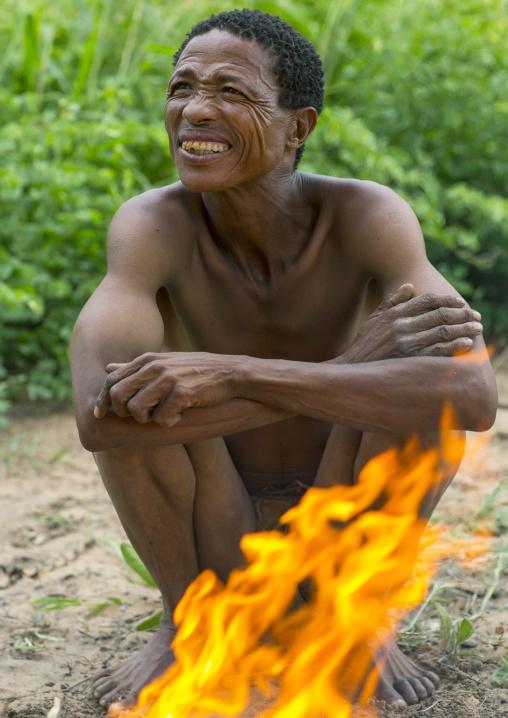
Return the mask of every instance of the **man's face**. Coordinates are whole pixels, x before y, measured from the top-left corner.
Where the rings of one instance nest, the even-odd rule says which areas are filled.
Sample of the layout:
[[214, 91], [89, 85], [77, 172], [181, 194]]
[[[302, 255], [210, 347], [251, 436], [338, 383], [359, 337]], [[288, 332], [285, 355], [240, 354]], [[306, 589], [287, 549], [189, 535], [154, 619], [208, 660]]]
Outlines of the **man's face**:
[[165, 109], [165, 124], [169, 139], [169, 148], [182, 182], [189, 190], [198, 192], [226, 190], [265, 175], [279, 165], [285, 156], [285, 163], [291, 168], [293, 157], [287, 157], [287, 144], [294, 121], [294, 112], [278, 107], [279, 89], [270, 69], [272, 61], [266, 50], [255, 42], [241, 39], [225, 31], [215, 30], [193, 38], [182, 53], [168, 86], [168, 97]]

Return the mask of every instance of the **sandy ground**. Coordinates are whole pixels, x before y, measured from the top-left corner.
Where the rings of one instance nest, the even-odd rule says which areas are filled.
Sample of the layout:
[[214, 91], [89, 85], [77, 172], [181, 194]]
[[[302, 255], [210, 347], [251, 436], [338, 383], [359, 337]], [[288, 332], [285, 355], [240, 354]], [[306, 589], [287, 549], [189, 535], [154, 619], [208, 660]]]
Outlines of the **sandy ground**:
[[[63, 704], [59, 718], [101, 718], [106, 714], [91, 694], [91, 677], [98, 667], [111, 666], [133, 654], [149, 637], [134, 627], [159, 609], [158, 591], [132, 581], [126, 566], [104, 538], [109, 535], [119, 542], [126, 540], [100, 479], [91, 455], [80, 447], [70, 406], [24, 406], [13, 409], [8, 429], [0, 434], [0, 715], [12, 718], [46, 718], [57, 696]], [[426, 716], [430, 718], [464, 718], [508, 716], [508, 678], [501, 687], [491, 679], [508, 649], [508, 570], [503, 570], [481, 616], [473, 621], [475, 632], [462, 653], [480, 652], [482, 656], [461, 655], [442, 658], [437, 615], [431, 606], [424, 612], [418, 635], [404, 635], [405, 650], [418, 661], [430, 667], [441, 675], [442, 686], [432, 699], [411, 708], [382, 710], [383, 715]], [[508, 372], [499, 375], [501, 409], [488, 445], [468, 457], [438, 509], [438, 520], [445, 521], [456, 535], [467, 535], [481, 527], [496, 529], [495, 547], [508, 551], [508, 463]], [[492, 551], [471, 570], [452, 562], [442, 568], [442, 581], [462, 591], [460, 596], [448, 588], [437, 596], [456, 620], [479, 612], [483, 598], [495, 582], [495, 569], [501, 554]], [[42, 611], [33, 602], [50, 595], [82, 602], [60, 610]], [[489, 501], [497, 486], [499, 494]]]

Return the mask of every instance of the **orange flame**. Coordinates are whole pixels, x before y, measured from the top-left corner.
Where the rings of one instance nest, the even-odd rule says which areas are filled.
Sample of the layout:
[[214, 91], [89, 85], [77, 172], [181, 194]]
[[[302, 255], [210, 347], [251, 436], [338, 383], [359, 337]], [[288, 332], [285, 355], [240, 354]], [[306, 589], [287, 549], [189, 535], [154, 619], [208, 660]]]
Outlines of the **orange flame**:
[[[374, 694], [379, 674], [373, 659], [402, 616], [422, 600], [432, 569], [428, 562], [415, 569], [425, 522], [418, 517], [419, 506], [430, 486], [447, 476], [447, 464], [461, 462], [465, 441], [462, 435], [455, 434], [449, 410], [443, 420], [443, 446], [420, 453], [416, 438], [402, 451], [391, 450], [371, 461], [362, 472], [357, 485], [308, 490], [301, 502], [282, 517], [281, 522], [290, 526], [287, 535], [274, 531], [244, 536], [241, 544], [248, 566], [231, 574], [225, 587], [211, 570], [204, 571], [189, 587], [174, 614], [179, 629], [172, 646], [177, 659], [167, 672], [142, 691], [136, 709], [110, 708], [109, 718], [144, 716], [148, 718], [198, 718], [215, 714], [234, 715], [245, 709], [253, 686], [272, 698], [272, 705], [264, 715], [274, 718], [350, 718], [352, 700], [364, 702]], [[309, 602], [297, 607], [298, 585], [308, 578], [314, 588]], [[384, 501], [382, 510], [369, 509], [379, 497]]]

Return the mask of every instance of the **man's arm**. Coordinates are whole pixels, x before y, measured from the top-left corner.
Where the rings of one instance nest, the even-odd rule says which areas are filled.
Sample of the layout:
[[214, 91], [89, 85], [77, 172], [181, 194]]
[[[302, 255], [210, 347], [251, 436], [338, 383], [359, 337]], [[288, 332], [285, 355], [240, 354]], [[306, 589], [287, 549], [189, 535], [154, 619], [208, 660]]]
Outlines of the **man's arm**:
[[164, 445], [199, 440], [252, 428], [284, 419], [291, 415], [282, 410], [244, 399], [231, 400], [225, 404], [196, 409], [188, 412], [180, 425], [170, 428], [156, 424], [142, 425], [132, 418], [121, 418], [112, 411], [100, 422], [93, 415], [99, 393], [107, 377], [106, 366], [111, 362], [129, 362], [144, 352], [159, 352], [163, 346], [164, 336], [163, 321], [156, 302], [156, 294], [167, 278], [169, 256], [167, 252], [151, 241], [148, 247], [146, 235], [150, 230], [137, 198], [122, 207], [113, 220], [108, 237], [108, 274], [82, 311], [75, 325], [70, 348], [74, 401], [78, 428], [83, 445], [92, 452], [123, 445]]
[[[489, 429], [494, 420], [496, 408], [496, 386], [486, 351], [479, 332], [472, 331], [471, 315], [463, 326], [453, 321], [445, 304], [439, 309], [438, 334], [419, 343], [430, 353], [445, 354], [461, 334], [461, 326], [468, 327], [468, 334], [462, 334], [473, 347], [473, 352], [461, 357], [418, 356], [350, 365], [343, 362], [350, 352], [335, 362], [322, 364], [204, 354], [181, 354], [138, 357], [131, 365], [114, 367], [105, 389], [112, 394], [115, 409], [143, 421], [153, 421], [173, 427], [191, 407], [242, 398], [269, 404], [284, 411], [351, 426], [366, 431], [386, 431], [406, 434], [438, 430], [445, 403], [452, 407], [459, 428], [477, 430]], [[352, 224], [343, 232], [352, 238], [351, 266], [360, 265], [367, 279], [374, 278], [380, 283], [385, 296], [405, 281], [412, 281], [416, 295], [430, 291], [459, 296], [427, 260], [418, 222], [405, 202], [385, 188], [377, 188], [365, 207], [365, 197], [356, 211], [351, 212]], [[415, 321], [424, 323], [420, 332], [409, 331], [411, 337], [425, 332], [425, 322], [431, 313], [425, 312], [416, 316]], [[150, 391], [158, 396], [158, 406], [150, 415], [146, 410], [151, 398]], [[405, 352], [386, 354], [380, 356], [402, 356]], [[352, 352], [352, 361], [363, 361]]]
[[[242, 395], [262, 401], [269, 395], [274, 405], [318, 418], [324, 418], [365, 430], [410, 433], [438, 430], [444, 405], [451, 405], [459, 429], [484, 430], [493, 424], [497, 406], [496, 384], [479, 326], [476, 334], [463, 335], [459, 342], [469, 341], [470, 351], [462, 356], [440, 358], [439, 354], [446, 355], [451, 342], [456, 342], [461, 332], [460, 325], [452, 324], [452, 314], [446, 306], [437, 310], [442, 319], [436, 342], [414, 353], [435, 355], [383, 360], [372, 364], [340, 365], [337, 370], [320, 368], [320, 378], [302, 366], [280, 365], [267, 374], [266, 367], [254, 367], [255, 380], [246, 377], [243, 384], [251, 388], [241, 391]], [[353, 204], [349, 225], [344, 228], [346, 236], [351, 237], [349, 262], [359, 264], [365, 274], [379, 282], [385, 298], [404, 282], [412, 282], [415, 297], [430, 292], [459, 296], [453, 288], [427, 260], [423, 238], [417, 219], [407, 203], [386, 187], [363, 182], [369, 197], [360, 196], [357, 207]], [[391, 323], [396, 336], [401, 327]], [[468, 349], [465, 344], [457, 349]], [[355, 362], [353, 345], [351, 354]]]

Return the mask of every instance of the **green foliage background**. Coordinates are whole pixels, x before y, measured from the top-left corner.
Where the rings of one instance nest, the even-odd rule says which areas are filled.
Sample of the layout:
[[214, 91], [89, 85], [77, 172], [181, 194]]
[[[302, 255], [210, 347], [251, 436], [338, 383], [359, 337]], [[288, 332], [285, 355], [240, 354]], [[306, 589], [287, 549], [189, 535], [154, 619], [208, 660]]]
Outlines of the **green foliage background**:
[[508, 85], [508, 4], [506, 0], [366, 0], [287, 0], [246, 3], [198, 1], [171, 4], [160, 0], [58, 0], [2, 0], [0, 18], [0, 413], [12, 398], [67, 398], [71, 392], [66, 350], [76, 315], [105, 273], [105, 231], [114, 212], [124, 200], [151, 187], [163, 185], [178, 179], [168, 153], [162, 118], [165, 90], [171, 70], [171, 56], [193, 23], [215, 11], [247, 6], [281, 15], [314, 43], [324, 60], [327, 83], [326, 108], [307, 147], [301, 170], [373, 180], [389, 185], [409, 201], [420, 219], [432, 262], [482, 314], [487, 336], [501, 344], [508, 339], [508, 295], [505, 289], [508, 266], [508, 99], [505, 92]]

